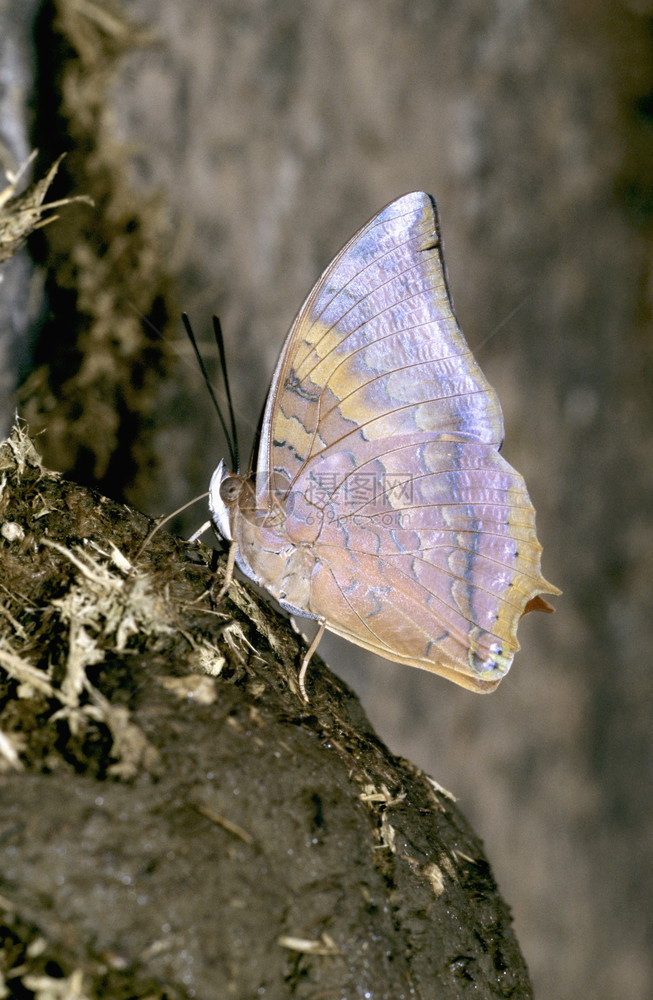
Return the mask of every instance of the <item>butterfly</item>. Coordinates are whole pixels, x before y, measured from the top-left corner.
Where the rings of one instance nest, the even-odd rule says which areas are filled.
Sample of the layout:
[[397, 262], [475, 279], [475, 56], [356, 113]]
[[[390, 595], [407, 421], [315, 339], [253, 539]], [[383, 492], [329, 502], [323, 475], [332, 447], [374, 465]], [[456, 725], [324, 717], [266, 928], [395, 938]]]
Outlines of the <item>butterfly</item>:
[[561, 593], [542, 577], [534, 511], [523, 478], [499, 453], [504, 433], [500, 402], [474, 359], [455, 318], [447, 282], [436, 203], [428, 194], [414, 191], [392, 202], [357, 232], [325, 270], [301, 308], [289, 332], [275, 370], [247, 475], [230, 471], [223, 459], [212, 476], [208, 500], [214, 528], [230, 544], [227, 583], [236, 563], [245, 575], [264, 587], [290, 614], [316, 620], [320, 628], [303, 661], [299, 688], [306, 699], [305, 676], [308, 662], [325, 628], [389, 660], [430, 670], [476, 692], [493, 691], [508, 670], [519, 645], [515, 634], [521, 616], [531, 610], [554, 610], [540, 595]]

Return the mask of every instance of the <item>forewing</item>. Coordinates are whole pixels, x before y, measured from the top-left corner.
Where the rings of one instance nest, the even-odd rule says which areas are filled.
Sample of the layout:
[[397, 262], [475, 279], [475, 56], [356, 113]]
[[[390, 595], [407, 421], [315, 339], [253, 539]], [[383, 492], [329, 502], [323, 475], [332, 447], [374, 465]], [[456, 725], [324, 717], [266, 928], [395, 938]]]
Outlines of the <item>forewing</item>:
[[270, 474], [293, 484], [310, 461], [330, 450], [364, 451], [382, 454], [395, 439], [409, 435], [416, 444], [436, 438], [476, 441], [498, 446], [504, 435], [499, 401], [475, 361], [456, 322], [447, 287], [436, 207], [430, 195], [419, 192], [403, 196], [386, 207], [355, 235], [324, 272], [298, 314], [277, 365], [262, 422], [257, 471], [258, 506], [268, 509]]

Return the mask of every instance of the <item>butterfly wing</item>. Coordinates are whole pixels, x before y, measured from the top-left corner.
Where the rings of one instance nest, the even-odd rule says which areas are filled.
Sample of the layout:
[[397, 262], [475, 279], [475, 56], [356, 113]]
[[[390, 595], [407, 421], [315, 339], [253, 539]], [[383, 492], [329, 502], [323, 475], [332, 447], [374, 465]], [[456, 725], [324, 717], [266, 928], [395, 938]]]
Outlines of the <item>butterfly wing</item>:
[[516, 627], [528, 601], [539, 592], [556, 592], [541, 576], [533, 510], [522, 478], [497, 453], [504, 435], [499, 399], [478, 367], [458, 326], [449, 297], [435, 202], [425, 193], [411, 193], [390, 204], [355, 235], [326, 270], [300, 310], [278, 363], [262, 422], [257, 471], [257, 508], [270, 511], [277, 500], [286, 508], [288, 537], [296, 544], [311, 543], [314, 556], [309, 611], [326, 618], [328, 628], [388, 658], [433, 670], [469, 686], [488, 690], [501, 680], [517, 648]]
[[[313, 548], [316, 558], [311, 584], [310, 610], [327, 618], [328, 628], [387, 658], [438, 672], [468, 687], [491, 691], [509, 668], [518, 646], [516, 629], [530, 599], [543, 592], [556, 592], [543, 578], [539, 569], [541, 548], [535, 535], [535, 515], [521, 476], [489, 445], [466, 441], [434, 441], [416, 448], [406, 443], [338, 478], [334, 490], [326, 456], [307, 483], [300, 483], [288, 522], [289, 533], [300, 539], [309, 522], [320, 526]], [[329, 492], [319, 490], [326, 480]]]
[[406, 195], [387, 206], [351, 239], [321, 276], [296, 317], [276, 367], [261, 426], [257, 471], [259, 506], [264, 507], [270, 474], [276, 472], [293, 480], [313, 457], [356, 430], [381, 442], [399, 433], [453, 434], [499, 446], [504, 435], [499, 401], [473, 358], [456, 321], [449, 298], [435, 201], [422, 191]]

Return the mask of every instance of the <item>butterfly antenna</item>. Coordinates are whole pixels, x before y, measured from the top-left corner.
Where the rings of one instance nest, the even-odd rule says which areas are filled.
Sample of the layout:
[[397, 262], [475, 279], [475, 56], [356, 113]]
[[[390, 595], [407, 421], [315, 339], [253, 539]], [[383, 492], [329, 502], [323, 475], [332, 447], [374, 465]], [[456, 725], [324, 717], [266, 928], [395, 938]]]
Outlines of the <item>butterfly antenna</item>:
[[[232, 438], [223, 415], [221, 408], [208, 375], [204, 361], [199, 349], [189, 318], [186, 313], [182, 313], [182, 319], [187, 335], [192, 346], [203, 377], [211, 398], [227, 442], [232, 470], [237, 472], [238, 466], [238, 451], [236, 443]], [[230, 394], [227, 387], [232, 429], [235, 425]], [[224, 348], [222, 348], [221, 357], [221, 366], [224, 366]]]
[[233, 449], [229, 449], [233, 459], [233, 471], [239, 471], [239, 451], [235, 415], [230, 388], [224, 343], [224, 339], [220, 320], [218, 316], [213, 315], [213, 326], [216, 343], [218, 350], [223, 381], [228, 404], [228, 408], [231, 427], [231, 439], [233, 443]]

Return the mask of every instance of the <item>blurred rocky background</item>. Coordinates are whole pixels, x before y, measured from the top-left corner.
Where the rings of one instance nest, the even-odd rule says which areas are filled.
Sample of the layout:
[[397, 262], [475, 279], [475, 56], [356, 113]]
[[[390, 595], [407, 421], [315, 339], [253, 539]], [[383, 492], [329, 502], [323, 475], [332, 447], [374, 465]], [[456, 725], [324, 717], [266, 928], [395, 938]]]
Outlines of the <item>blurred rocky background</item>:
[[[450, 281], [461, 326], [504, 406], [507, 459], [524, 474], [536, 508], [546, 576], [564, 590], [555, 617], [529, 616], [519, 628], [523, 647], [508, 678], [491, 698], [478, 698], [431, 675], [378, 660], [334, 639], [320, 647], [329, 664], [353, 685], [383, 739], [451, 790], [480, 834], [514, 918], [539, 1000], [646, 998], [653, 993], [651, 673], [653, 425], [651, 366], [653, 174], [653, 4], [648, 0], [461, 0], [359, 0], [277, 1], [68, 0], [14, 3], [0, 1], [0, 153], [10, 174], [36, 146], [45, 166], [67, 151], [53, 196], [90, 193], [96, 204], [68, 209], [21, 258], [1, 265], [2, 415], [7, 427], [17, 405], [39, 437], [46, 463], [154, 514], [168, 511], [203, 490], [226, 448], [181, 330], [178, 312], [188, 311], [212, 361], [210, 314], [219, 312], [225, 332], [243, 452], [248, 450], [278, 351], [299, 305], [322, 269], [356, 228], [391, 199], [410, 189], [427, 189], [439, 202]], [[206, 516], [201, 506], [177, 527], [190, 530]]]

